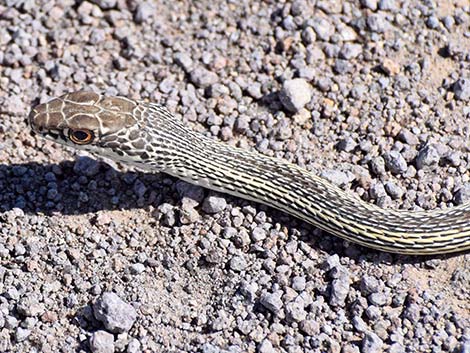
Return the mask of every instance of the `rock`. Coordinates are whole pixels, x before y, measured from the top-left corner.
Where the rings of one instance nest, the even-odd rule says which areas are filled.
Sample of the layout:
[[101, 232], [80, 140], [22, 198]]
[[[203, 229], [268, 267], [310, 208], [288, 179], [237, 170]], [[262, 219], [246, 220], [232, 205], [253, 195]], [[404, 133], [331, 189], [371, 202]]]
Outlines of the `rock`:
[[323, 41], [329, 41], [330, 37], [334, 34], [335, 30], [334, 26], [326, 19], [322, 17], [318, 17], [313, 19], [313, 21], [311, 21], [311, 25], [313, 28], [318, 38]]
[[110, 292], [105, 292], [96, 302], [93, 306], [93, 312], [96, 319], [102, 322], [107, 330], [113, 333], [121, 333], [129, 331], [137, 318], [137, 314], [134, 308], [130, 305], [126, 303], [114, 293]]
[[245, 258], [242, 256], [233, 256], [229, 263], [230, 269], [235, 270], [233, 271], [239, 272], [243, 271], [248, 265]]
[[99, 173], [100, 167], [100, 163], [95, 160], [88, 157], [79, 157], [76, 161], [73, 168], [74, 172], [79, 175], [84, 175], [90, 177], [94, 176]]
[[454, 196], [454, 202], [458, 205], [460, 205], [470, 202], [470, 183], [466, 183], [466, 184], [458, 189]]
[[410, 145], [417, 145], [419, 142], [419, 140], [417, 136], [407, 129], [403, 128], [399, 133], [397, 137], [398, 137], [399, 140]]
[[182, 68], [185, 72], [189, 72], [192, 69], [193, 65], [193, 61], [190, 55], [186, 53], [182, 52], [178, 52], [174, 54], [174, 60], [176, 64]]
[[283, 306], [283, 303], [280, 297], [280, 294], [276, 292], [277, 293], [272, 293], [263, 295], [260, 300], [260, 302], [263, 306], [274, 314], [278, 315]]
[[392, 150], [392, 151], [385, 153], [383, 157], [384, 157], [385, 164], [390, 171], [395, 174], [401, 174], [407, 171], [408, 166], [406, 161], [403, 157], [398, 151]]
[[191, 71], [190, 75], [190, 79], [192, 83], [193, 83], [197, 86], [203, 88], [210, 86], [212, 84], [216, 83], [218, 80], [218, 76], [214, 72], [210, 71], [203, 67], [199, 67]]
[[356, 58], [362, 53], [362, 45], [358, 44], [351, 43], [348, 43], [344, 44], [339, 54], [340, 58], [348, 60]]
[[274, 348], [271, 342], [267, 339], [263, 339], [263, 341], [258, 345], [257, 350], [258, 353], [275, 353], [277, 352]]
[[155, 12], [155, 9], [152, 3], [147, 1], [143, 1], [145, 2], [140, 2], [137, 6], [134, 16], [134, 21], [139, 24], [140, 24], [151, 18]]
[[332, 281], [331, 287], [331, 291], [329, 303], [334, 306], [344, 307], [345, 301], [349, 292], [350, 287], [349, 282], [349, 276], [343, 275], [338, 278]]
[[282, 89], [279, 96], [280, 100], [283, 105], [289, 112], [296, 113], [306, 105], [311, 99], [312, 94], [311, 87], [304, 79], [298, 78], [296, 79], [288, 80], [284, 82]]
[[416, 158], [416, 167], [418, 170], [421, 169], [438, 164], [440, 160], [440, 156], [438, 152], [433, 146], [429, 145], [428, 145], [421, 149], [418, 153], [418, 154]]
[[114, 336], [110, 333], [103, 330], [95, 331], [90, 338], [90, 348], [91, 352], [96, 353], [114, 353], [115, 349], [114, 344]]
[[222, 211], [226, 208], [227, 204], [226, 200], [224, 198], [215, 196], [208, 196], [204, 201], [202, 207], [203, 211], [208, 212], [206, 213], [212, 214], [217, 213]]
[[286, 318], [291, 321], [299, 322], [306, 319], [307, 313], [304, 309], [302, 305], [296, 302], [291, 302], [286, 305]]
[[91, 0], [102, 9], [104, 10], [108, 10], [113, 8], [116, 7], [117, 3], [117, 0]]
[[382, 348], [383, 346], [383, 342], [376, 334], [372, 332], [369, 332], [364, 335], [364, 337], [362, 341], [362, 352], [365, 353], [379, 353], [383, 352]]
[[400, 71], [400, 66], [394, 61], [388, 58], [384, 58], [381, 63], [380, 66], [380, 67], [385, 74], [389, 76], [392, 76], [397, 75]]
[[15, 331], [14, 337], [16, 342], [22, 342], [26, 340], [30, 335], [31, 334], [31, 330], [20, 327], [17, 327]]
[[453, 91], [456, 99], [466, 101], [470, 100], [470, 79], [464, 78], [460, 79], [454, 83], [453, 87]]

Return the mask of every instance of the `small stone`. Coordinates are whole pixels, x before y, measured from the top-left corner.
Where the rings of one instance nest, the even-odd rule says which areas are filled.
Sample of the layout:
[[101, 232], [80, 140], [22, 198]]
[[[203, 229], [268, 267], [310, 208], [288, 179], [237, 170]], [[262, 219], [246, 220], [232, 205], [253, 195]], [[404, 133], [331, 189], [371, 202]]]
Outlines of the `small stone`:
[[323, 41], [329, 41], [330, 37], [334, 34], [335, 30], [334, 26], [326, 19], [322, 17], [316, 17], [318, 18], [314, 18], [311, 24], [318, 38]]
[[176, 186], [176, 192], [177, 190], [179, 196], [183, 198], [189, 198], [195, 201], [196, 202], [195, 206], [202, 202], [204, 198], [204, 190], [201, 186], [193, 185], [183, 181], [177, 181]]
[[114, 353], [115, 349], [114, 344], [114, 335], [103, 330], [98, 331], [94, 332], [90, 338], [90, 350], [94, 353]]
[[378, 4], [378, 8], [383, 11], [396, 11], [398, 8], [396, 1], [397, 0], [380, 0]]
[[230, 269], [231, 269], [237, 272], [240, 272], [247, 268], [248, 265], [245, 258], [242, 256], [233, 256], [229, 263]]
[[263, 339], [263, 341], [258, 345], [257, 352], [262, 353], [276, 353], [276, 351], [273, 346], [271, 342], [267, 339]]
[[328, 169], [321, 172], [321, 177], [338, 186], [341, 187], [347, 186], [354, 178], [354, 176], [350, 177], [347, 173], [337, 170], [334, 170]]
[[183, 52], [179, 52], [174, 54], [174, 60], [176, 64], [182, 68], [185, 72], [189, 72], [192, 69], [193, 65], [193, 61], [189, 54]]
[[152, 3], [145, 1], [144, 2], [140, 2], [137, 7], [134, 16], [134, 21], [139, 24], [140, 24], [151, 18], [155, 12], [155, 9]]
[[388, 58], [384, 58], [381, 63], [380, 66], [380, 67], [385, 74], [389, 76], [393, 76], [399, 73], [400, 71], [400, 66], [394, 61]]
[[304, 321], [300, 322], [300, 330], [309, 336], [317, 336], [320, 331], [320, 325], [314, 320], [302, 320]]
[[20, 327], [17, 327], [15, 331], [15, 335], [14, 337], [17, 343], [18, 342], [22, 342], [26, 340], [29, 336], [31, 334], [31, 330]]
[[429, 145], [428, 145], [421, 149], [418, 153], [418, 154], [416, 158], [416, 167], [418, 170], [426, 167], [433, 166], [439, 163], [440, 159], [440, 156], [438, 152], [433, 146]]
[[460, 79], [454, 83], [453, 87], [453, 91], [456, 99], [466, 101], [470, 100], [470, 79], [464, 78]]
[[382, 14], [373, 14], [369, 16], [368, 16], [366, 21], [367, 23], [368, 28], [372, 31], [378, 33], [384, 33], [387, 29], [389, 27], [389, 23], [388, 22]]
[[283, 303], [280, 297], [279, 293], [273, 293], [271, 294], [266, 294], [261, 297], [260, 302], [264, 307], [273, 313], [277, 315], [283, 306]]
[[357, 144], [354, 140], [354, 139], [350, 137], [343, 138], [345, 139], [340, 140], [336, 146], [339, 151], [351, 152], [356, 148]]
[[293, 113], [297, 112], [305, 106], [311, 99], [312, 92], [311, 87], [304, 79], [298, 78], [296, 79], [288, 80], [284, 82], [282, 89], [279, 96], [281, 102], [287, 110]]
[[398, 137], [399, 140], [410, 145], [416, 145], [419, 143], [419, 139], [416, 137], [417, 136], [407, 129], [403, 128], [399, 133], [397, 137]]
[[402, 197], [404, 193], [403, 189], [396, 184], [390, 181], [387, 181], [385, 185], [385, 189], [390, 196], [391, 198], [396, 200], [401, 198]]
[[339, 54], [340, 58], [344, 59], [349, 60], [356, 58], [362, 53], [362, 45], [359, 44], [347, 43], [345, 44], [344, 44]]
[[439, 26], [440, 22], [438, 18], [434, 16], [430, 16], [426, 21], [426, 24], [429, 28], [433, 29], [437, 29]]
[[398, 151], [393, 150], [384, 154], [384, 158], [385, 164], [390, 171], [395, 174], [402, 174], [402, 173], [406, 172], [407, 168], [408, 168], [406, 160], [404, 158]]
[[134, 338], [132, 338], [128, 344], [126, 353], [137, 353], [141, 352], [141, 345], [140, 341]]
[[470, 202], [470, 183], [466, 183], [466, 184], [458, 189], [454, 196], [454, 202], [458, 205], [460, 205]]
[[304, 290], [306, 286], [306, 278], [302, 276], [297, 276], [293, 278], [292, 283], [292, 288], [297, 291], [300, 292]]
[[362, 352], [367, 353], [378, 353], [382, 352], [383, 341], [374, 333], [372, 332], [367, 332], [364, 336], [363, 340], [362, 341]]
[[364, 275], [361, 279], [360, 290], [361, 288], [361, 293], [365, 296], [366, 296], [372, 293], [378, 292], [380, 287], [380, 283], [379, 282], [375, 277], [367, 275]]
[[288, 320], [292, 321], [299, 322], [306, 319], [307, 313], [304, 309], [302, 305], [296, 302], [291, 302], [287, 304], [286, 309], [286, 316]]
[[145, 265], [141, 263], [135, 263], [137, 264], [133, 264], [130, 266], [130, 270], [131, 274], [137, 275], [143, 273], [145, 270]]
[[222, 211], [226, 208], [227, 204], [226, 200], [224, 198], [215, 196], [208, 196], [204, 201], [202, 207], [203, 211], [207, 213], [212, 214], [217, 213]]
[[218, 80], [218, 76], [214, 72], [210, 71], [203, 67], [199, 67], [190, 72], [190, 80], [197, 86], [203, 88], [210, 86], [212, 84], [216, 83]]
[[361, 5], [373, 11], [376, 11], [378, 7], [378, 0], [361, 0]]
[[251, 235], [251, 239], [256, 242], [257, 241], [261, 241], [265, 239], [266, 239], [267, 235], [265, 230], [261, 227], [256, 227], [252, 230]]
[[102, 322], [107, 330], [113, 333], [121, 333], [129, 331], [137, 318], [137, 314], [134, 308], [130, 305], [126, 303], [114, 293], [110, 292], [105, 292], [96, 302], [93, 306], [94, 315], [96, 319]]
[[331, 286], [331, 292], [329, 301], [331, 305], [336, 306], [342, 307], [345, 305], [345, 301], [349, 292], [350, 287], [349, 280], [348, 276], [341, 276], [338, 278], [333, 280]]
[[79, 157], [75, 163], [73, 169], [76, 174], [80, 175], [84, 175], [90, 177], [95, 175], [99, 173], [100, 167], [100, 163], [93, 159], [86, 157]]
[[108, 10], [113, 8], [116, 7], [117, 3], [117, 0], [93, 0], [94, 3], [104, 10]]

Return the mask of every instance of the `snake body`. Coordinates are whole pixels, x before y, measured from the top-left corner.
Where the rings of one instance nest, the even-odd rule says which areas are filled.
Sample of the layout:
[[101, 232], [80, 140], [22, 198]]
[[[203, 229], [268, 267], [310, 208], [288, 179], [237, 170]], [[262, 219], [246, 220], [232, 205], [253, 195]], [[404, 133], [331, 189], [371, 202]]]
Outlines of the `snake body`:
[[415, 212], [385, 209], [363, 201], [310, 172], [288, 162], [221, 143], [190, 130], [180, 122], [162, 105], [132, 100], [122, 97], [107, 97], [91, 92], [74, 92], [34, 107], [28, 118], [33, 131], [57, 142], [78, 148], [153, 172], [163, 172], [197, 185], [268, 205], [299, 218], [327, 232], [363, 246], [389, 252], [420, 255], [441, 254], [470, 250], [470, 203], [444, 210], [422, 211]]

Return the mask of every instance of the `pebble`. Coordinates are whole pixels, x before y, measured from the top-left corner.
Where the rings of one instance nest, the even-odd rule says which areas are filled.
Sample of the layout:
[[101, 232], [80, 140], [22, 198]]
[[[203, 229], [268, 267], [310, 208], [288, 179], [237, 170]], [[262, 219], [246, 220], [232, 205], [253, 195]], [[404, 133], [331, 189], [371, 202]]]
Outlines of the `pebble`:
[[134, 308], [130, 305], [126, 303], [114, 293], [110, 292], [105, 292], [98, 299], [93, 306], [93, 312], [96, 319], [102, 322], [107, 330], [113, 333], [120, 333], [129, 331], [137, 318], [137, 314]]
[[73, 169], [76, 174], [83, 175], [90, 177], [95, 176], [100, 170], [100, 163], [95, 160], [88, 157], [79, 157], [76, 161]]
[[271, 293], [263, 295], [260, 299], [260, 302], [263, 306], [274, 314], [277, 315], [283, 307], [283, 303], [280, 297], [279, 293]]
[[379, 353], [383, 351], [383, 342], [375, 333], [371, 332], [366, 332], [362, 341], [362, 352], [367, 353]]
[[248, 265], [246, 259], [242, 256], [234, 256], [230, 261], [229, 265], [231, 269], [237, 272], [238, 272], [242, 271], [246, 269]]
[[203, 67], [199, 67], [194, 69], [190, 72], [190, 80], [197, 86], [203, 88], [205, 88], [217, 82], [219, 78], [218, 77], [215, 73], [210, 71]]
[[464, 101], [469, 101], [470, 99], [470, 79], [465, 78], [461, 78], [454, 83], [453, 87], [453, 91], [456, 99]]
[[112, 334], [102, 330], [97, 330], [99, 331], [94, 332], [90, 338], [90, 348], [91, 352], [96, 353], [111, 353], [115, 352], [114, 337]]
[[423, 147], [419, 152], [416, 158], [416, 167], [418, 170], [438, 164], [440, 160], [440, 156], [437, 150], [437, 149], [430, 145]]
[[284, 82], [279, 98], [285, 108], [290, 112], [295, 113], [302, 109], [311, 99], [312, 95], [311, 86], [304, 79], [298, 78], [296, 79], [288, 80]]
[[225, 199], [225, 198], [214, 196], [209, 196], [207, 197], [206, 197], [203, 203], [202, 208], [206, 213], [212, 214], [217, 213], [223, 211], [227, 207], [227, 203]]
[[392, 151], [385, 153], [383, 157], [385, 162], [386, 167], [393, 173], [396, 174], [401, 174], [406, 172], [408, 167], [406, 160], [403, 157], [399, 152], [392, 150]]

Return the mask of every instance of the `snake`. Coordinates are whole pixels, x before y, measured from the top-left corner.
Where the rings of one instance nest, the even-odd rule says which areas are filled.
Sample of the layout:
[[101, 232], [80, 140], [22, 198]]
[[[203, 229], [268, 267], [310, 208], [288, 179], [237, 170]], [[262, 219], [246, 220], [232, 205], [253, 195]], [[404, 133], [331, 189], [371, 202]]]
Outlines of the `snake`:
[[464, 252], [470, 249], [470, 203], [442, 209], [412, 211], [397, 209], [387, 209], [361, 199], [355, 194], [346, 191], [310, 171], [280, 158], [275, 158], [247, 149], [242, 149], [216, 140], [189, 128], [162, 104], [118, 96], [108, 96], [89, 91], [76, 91], [37, 105], [31, 109], [28, 119], [32, 132], [53, 141], [111, 159], [124, 165], [135, 167], [146, 172], [167, 174], [192, 184], [269, 206], [309, 223], [325, 232], [342, 238], [348, 243], [355, 243], [368, 248], [386, 252], [413, 255], [431, 255]]

